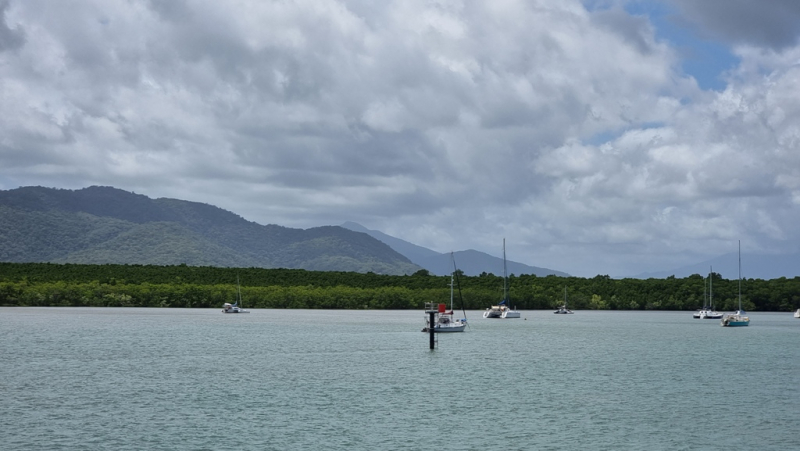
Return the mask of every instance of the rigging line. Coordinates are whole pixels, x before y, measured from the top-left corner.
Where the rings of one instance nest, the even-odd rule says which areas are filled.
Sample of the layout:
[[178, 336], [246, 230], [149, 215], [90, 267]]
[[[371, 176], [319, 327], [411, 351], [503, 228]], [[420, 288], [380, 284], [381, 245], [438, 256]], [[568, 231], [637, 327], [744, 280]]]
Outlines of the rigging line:
[[[462, 307], [462, 311], [464, 315], [464, 319], [466, 320], [466, 312], [462, 295], [460, 286], [459, 273], [457, 269], [453, 253], [451, 251], [451, 257], [453, 264], [455, 277], [459, 295], [459, 299]], [[468, 328], [472, 329], [471, 328], [468, 321], [466, 323]]]

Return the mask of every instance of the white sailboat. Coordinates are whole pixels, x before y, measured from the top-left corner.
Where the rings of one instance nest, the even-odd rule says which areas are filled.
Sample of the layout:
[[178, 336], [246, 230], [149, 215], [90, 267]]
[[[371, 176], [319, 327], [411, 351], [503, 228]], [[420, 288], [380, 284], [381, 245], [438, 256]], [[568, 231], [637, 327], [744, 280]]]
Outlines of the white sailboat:
[[503, 253], [504, 287], [503, 285], [504, 291], [503, 300], [498, 305], [494, 305], [487, 309], [483, 314], [483, 318], [500, 318], [507, 319], [520, 318], [520, 313], [510, 307], [508, 296], [507, 275], [507, 269], [505, 245], [505, 239], [503, 239]]
[[[434, 332], [438, 333], [463, 332], [467, 326], [467, 322], [466, 318], [460, 319], [456, 319], [454, 316], [453, 302], [454, 304], [454, 287], [455, 283], [454, 278], [456, 269], [453, 255], [451, 252], [451, 258], [453, 262], [454, 270], [451, 274], [450, 291], [450, 312], [440, 307], [445, 304], [440, 304], [438, 308], [439, 312], [435, 319]], [[425, 319], [426, 326], [422, 331], [428, 333], [430, 325], [430, 320], [427, 315]], [[463, 299], [462, 301], [462, 308], [463, 306]]]
[[719, 319], [723, 317], [723, 314], [715, 310], [713, 304], [713, 268], [710, 267], [709, 280], [709, 305], [703, 308], [699, 313], [699, 319]]
[[574, 312], [567, 308], [567, 288], [565, 285], [564, 292], [564, 304], [556, 310], [555, 309], [554, 314], [573, 314]]
[[250, 313], [249, 311], [242, 308], [239, 305], [242, 301], [238, 275], [237, 277], [237, 298], [235, 303], [233, 304], [228, 303], [224, 303], [222, 313]]
[[739, 279], [738, 284], [739, 288], [738, 299], [738, 310], [730, 314], [726, 314], [722, 319], [720, 324], [724, 327], [736, 327], [749, 326], [749, 318], [744, 310], [742, 310], [741, 301], [741, 246], [739, 240]]
[[800, 318], [800, 309], [796, 309], [798, 310], [793, 314], [794, 318]]
[[693, 318], [700, 319], [705, 313], [708, 308], [708, 282], [711, 277], [704, 279], [704, 290], [703, 307], [694, 312]]

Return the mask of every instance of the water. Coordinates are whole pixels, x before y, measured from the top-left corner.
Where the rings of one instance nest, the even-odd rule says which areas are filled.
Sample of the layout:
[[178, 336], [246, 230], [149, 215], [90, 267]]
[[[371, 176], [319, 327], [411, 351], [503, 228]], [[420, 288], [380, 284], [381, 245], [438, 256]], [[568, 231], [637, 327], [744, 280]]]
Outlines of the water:
[[749, 328], [722, 328], [718, 321], [693, 319], [690, 312], [617, 312], [577, 311], [575, 315], [554, 315], [549, 311], [524, 312], [520, 320], [490, 320], [468, 311], [471, 326], [467, 332], [440, 336], [437, 350], [429, 351], [421, 311], [254, 310], [248, 315], [224, 315], [217, 309], [0, 308], [0, 447], [15, 450], [217, 450], [422, 450], [647, 450], [800, 449], [800, 321], [788, 313], [752, 313]]

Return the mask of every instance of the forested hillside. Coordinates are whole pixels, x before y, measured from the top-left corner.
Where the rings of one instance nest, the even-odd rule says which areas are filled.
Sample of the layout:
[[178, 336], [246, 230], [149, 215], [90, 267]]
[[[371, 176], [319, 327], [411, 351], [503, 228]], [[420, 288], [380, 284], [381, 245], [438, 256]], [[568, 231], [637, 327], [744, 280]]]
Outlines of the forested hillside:
[[109, 187], [91, 187], [75, 191], [37, 187], [0, 191], [0, 261], [99, 264], [138, 264], [280, 268], [298, 268], [322, 271], [374, 272], [384, 274], [409, 274], [421, 269], [385, 244], [365, 234], [331, 226], [306, 229], [295, 229], [274, 225], [261, 225], [211, 205], [172, 199], [155, 199]]
[[[225, 302], [233, 302], [236, 292], [236, 280], [240, 281], [245, 306], [255, 308], [396, 309], [421, 309], [425, 302], [450, 302], [449, 276], [432, 276], [425, 270], [405, 276], [289, 269], [237, 268], [141, 265], [92, 265], [29, 263], [0, 263], [0, 306], [125, 306], [164, 307], [219, 307]], [[598, 276], [590, 279], [552, 276], [543, 277], [531, 276], [508, 277], [511, 304], [522, 310], [553, 308], [562, 303], [566, 286], [571, 309], [652, 310], [693, 310], [704, 305], [704, 279], [698, 275], [680, 279], [612, 279], [606, 276]], [[749, 279], [742, 281], [743, 307], [751, 311], [792, 311], [800, 307], [800, 278], [771, 280]], [[456, 300], [457, 308], [463, 299], [464, 308], [481, 310], [502, 300], [503, 278], [495, 275], [467, 276], [459, 273], [457, 282], [460, 293]], [[714, 302], [719, 311], [735, 310], [738, 302], [738, 280], [727, 280], [714, 273]]]

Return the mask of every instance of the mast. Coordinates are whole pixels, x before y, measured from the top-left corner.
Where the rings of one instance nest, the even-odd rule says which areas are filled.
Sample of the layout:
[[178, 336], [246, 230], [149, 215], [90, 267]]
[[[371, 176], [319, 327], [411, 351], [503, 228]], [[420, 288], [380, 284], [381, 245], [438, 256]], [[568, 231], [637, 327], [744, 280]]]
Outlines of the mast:
[[741, 243], [739, 239], [739, 243], [738, 248], [739, 246], [738, 255], [738, 270], [739, 274], [738, 287], [738, 302], [739, 306], [738, 310], [739, 310], [740, 315], [742, 311], [741, 302]]
[[236, 304], [238, 305], [241, 300], [241, 293], [239, 281], [239, 277], [237, 274], [237, 299]]
[[504, 279], [504, 287], [503, 285], [504, 291], [504, 301], [506, 301], [506, 304], [509, 304], [507, 286], [507, 269], [506, 258], [505, 241], [505, 237], [503, 240], [503, 247]]
[[454, 273], [451, 273], [451, 281], [450, 285], [451, 289], [450, 298], [451, 303], [450, 308], [451, 306], [451, 313], [453, 310], [454, 288]]
[[460, 286], [460, 280], [458, 279], [457, 266], [454, 258], [454, 254], [451, 250], [451, 258], [453, 265], [453, 272], [451, 275], [451, 312], [453, 309], [452, 305], [453, 289], [452, 285], [453, 283], [453, 276], [455, 276], [459, 287], [459, 297], [462, 307], [462, 311], [464, 315], [464, 321], [466, 321], [466, 312]]
[[709, 282], [709, 307], [713, 312], [713, 285], [712, 287], [713, 279], [713, 269], [714, 268], [710, 267]]

